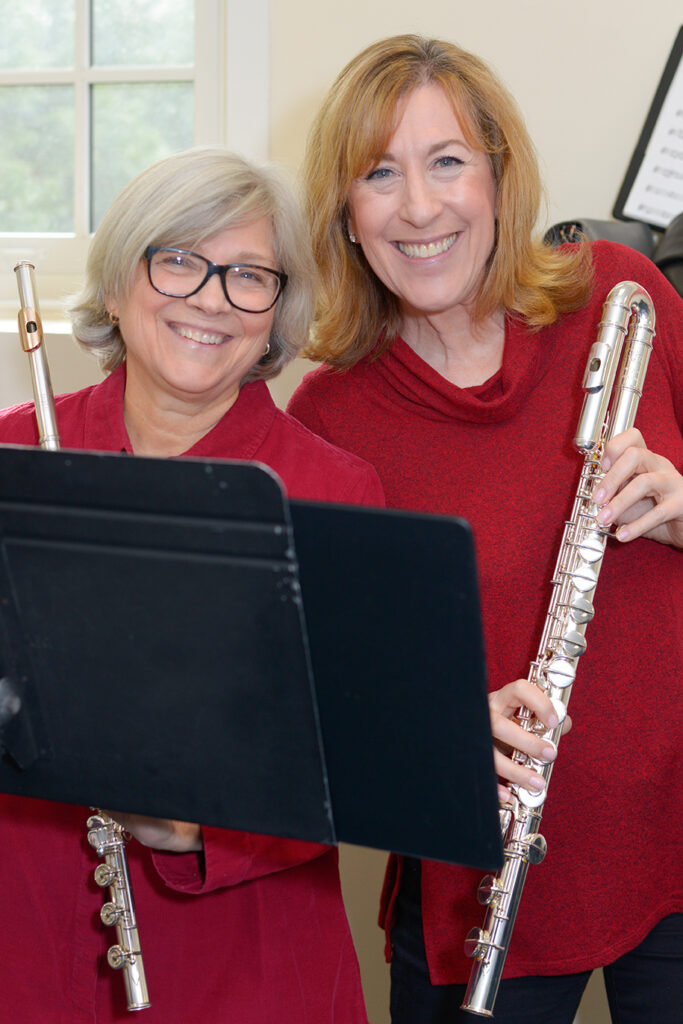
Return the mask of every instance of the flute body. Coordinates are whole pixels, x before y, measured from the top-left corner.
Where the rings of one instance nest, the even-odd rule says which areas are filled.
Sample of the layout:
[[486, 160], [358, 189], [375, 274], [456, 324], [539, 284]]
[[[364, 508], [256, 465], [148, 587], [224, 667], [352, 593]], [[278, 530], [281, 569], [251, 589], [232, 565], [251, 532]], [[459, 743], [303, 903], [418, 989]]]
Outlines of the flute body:
[[[123, 827], [110, 817], [97, 810], [87, 821], [89, 843], [105, 861], [95, 870], [95, 880], [99, 886], [109, 888], [110, 901], [103, 905], [99, 916], [105, 925], [114, 925], [118, 942], [109, 949], [107, 956], [110, 966], [123, 972], [128, 1010], [135, 1011], [150, 1007], [150, 1003], [138, 933], [133, 897], [125, 853], [125, 846], [130, 837]], [[54, 398], [34, 282], [34, 266], [24, 260], [15, 266], [21, 307], [18, 318], [22, 347], [29, 356], [40, 445], [42, 449], [55, 451], [61, 447], [57, 425]]]
[[[612, 288], [604, 304], [597, 338], [590, 351], [583, 381], [585, 395], [574, 444], [585, 457], [570, 520], [566, 523], [552, 581], [553, 591], [536, 659], [532, 662], [528, 678], [548, 695], [556, 712], [559, 725], [549, 730], [525, 707], [518, 710], [517, 723], [558, 746], [579, 659], [586, 649], [585, 629], [594, 616], [593, 599], [609, 533], [596, 522], [598, 508], [591, 497], [604, 475], [600, 465], [605, 442], [633, 425], [654, 337], [655, 314], [650, 295], [635, 282], [624, 281]], [[546, 854], [546, 842], [539, 829], [553, 764], [537, 761], [516, 749], [513, 760], [540, 773], [547, 783], [541, 794], [512, 784], [513, 800], [500, 811], [505, 863], [498, 876], [487, 875], [479, 886], [478, 899], [487, 909], [483, 927], [470, 930], [465, 942], [465, 954], [474, 960], [462, 1008], [478, 1016], [491, 1018], [529, 865], [541, 863]]]

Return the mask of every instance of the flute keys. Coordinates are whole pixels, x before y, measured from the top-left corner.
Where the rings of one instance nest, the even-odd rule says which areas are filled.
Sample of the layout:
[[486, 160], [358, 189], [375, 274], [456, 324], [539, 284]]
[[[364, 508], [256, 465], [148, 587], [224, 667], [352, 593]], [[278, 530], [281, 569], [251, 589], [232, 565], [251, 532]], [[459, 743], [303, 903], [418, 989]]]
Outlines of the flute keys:
[[490, 905], [492, 902], [497, 901], [504, 890], [499, 880], [492, 874], [488, 874], [483, 878], [478, 887], [477, 892], [477, 899], [480, 904], [486, 906]]
[[100, 865], [95, 869], [94, 878], [97, 885], [101, 887], [107, 887], [113, 883], [117, 875], [116, 869], [105, 863]]
[[558, 726], [564, 722], [567, 714], [567, 708], [565, 704], [559, 696], [551, 695], [549, 698], [552, 704], [558, 719]]
[[[545, 801], [547, 793], [546, 789], [539, 791], [526, 789], [518, 785], [516, 788], [517, 795], [520, 803], [525, 807], [532, 810], [536, 809], [542, 806]], [[527, 859], [525, 853], [524, 854], [524, 859]]]
[[586, 624], [591, 621], [594, 616], [594, 608], [590, 600], [577, 592], [573, 592], [569, 605], [569, 609], [571, 617], [575, 623], [581, 625]]
[[578, 551], [582, 559], [587, 563], [592, 564], [599, 561], [603, 557], [604, 551], [604, 536], [594, 530], [589, 530], [578, 544]]
[[499, 821], [502, 840], [505, 841], [512, 825], [518, 814], [518, 804], [515, 798], [512, 796], [512, 802], [509, 802], [499, 808]]
[[577, 591], [582, 594], [588, 593], [595, 589], [597, 584], [599, 565], [597, 569], [586, 563], [582, 563], [575, 568], [571, 574], [572, 584]]
[[107, 959], [109, 966], [115, 970], [119, 970], [124, 967], [129, 959], [129, 957], [125, 950], [119, 945], [114, 945], [107, 951]]
[[88, 830], [87, 837], [89, 843], [95, 849], [99, 856], [104, 856], [107, 849], [110, 844], [105, 821], [101, 815], [96, 814], [91, 816], [87, 820], [87, 826]]
[[484, 958], [491, 947], [496, 948], [493, 943], [489, 932], [483, 929], [476, 928], [472, 928], [466, 937], [464, 944], [464, 949], [465, 955], [469, 958], [480, 960]]
[[570, 686], [573, 682], [576, 674], [576, 667], [568, 658], [553, 658], [545, 668], [545, 676], [549, 684], [560, 689]]
[[112, 902], [105, 902], [100, 911], [101, 922], [107, 926], [113, 926], [118, 922], [122, 915], [121, 910]]
[[525, 845], [526, 849], [525, 854], [525, 858], [529, 864], [536, 865], [542, 862], [546, 855], [547, 851], [547, 844], [545, 839], [541, 834], [537, 833], [528, 836]]
[[576, 631], [569, 631], [562, 636], [561, 643], [562, 651], [568, 658], [578, 658], [585, 652], [587, 644], [584, 636], [580, 633]]

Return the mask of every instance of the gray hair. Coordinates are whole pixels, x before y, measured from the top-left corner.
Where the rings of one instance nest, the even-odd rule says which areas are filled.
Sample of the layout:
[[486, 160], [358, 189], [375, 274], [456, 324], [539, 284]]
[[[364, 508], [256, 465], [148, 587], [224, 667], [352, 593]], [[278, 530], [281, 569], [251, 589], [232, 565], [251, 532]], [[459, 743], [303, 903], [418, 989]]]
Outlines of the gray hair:
[[84, 286], [68, 305], [75, 340], [87, 351], [93, 353], [106, 373], [118, 367], [125, 358], [125, 343], [118, 326], [110, 321], [106, 304], [112, 300], [125, 301], [131, 293], [138, 264], [149, 244], [194, 249], [205, 239], [227, 228], [266, 216], [272, 224], [274, 250], [279, 269], [288, 275], [288, 283], [276, 305], [268, 353], [246, 376], [244, 381], [273, 378], [306, 345], [313, 304], [315, 273], [307, 230], [294, 195], [282, 172], [271, 165], [257, 165], [223, 149], [203, 147], [182, 152], [153, 164], [130, 182], [113, 202], [92, 239], [87, 260]]

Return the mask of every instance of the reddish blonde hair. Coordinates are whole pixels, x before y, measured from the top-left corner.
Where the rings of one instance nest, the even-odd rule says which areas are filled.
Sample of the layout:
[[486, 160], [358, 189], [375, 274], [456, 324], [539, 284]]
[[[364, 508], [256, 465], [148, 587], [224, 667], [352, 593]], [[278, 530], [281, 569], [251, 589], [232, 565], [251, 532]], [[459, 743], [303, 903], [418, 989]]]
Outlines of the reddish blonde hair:
[[346, 202], [352, 181], [372, 168], [381, 159], [395, 130], [402, 99], [425, 83], [437, 83], [451, 102], [468, 144], [487, 153], [494, 175], [497, 192], [497, 235], [486, 275], [472, 311], [477, 322], [502, 308], [526, 319], [532, 330], [548, 325], [564, 313], [580, 308], [587, 302], [593, 278], [589, 247], [550, 249], [534, 236], [543, 191], [535, 151], [514, 99], [482, 60], [450, 43], [403, 34], [377, 42], [355, 57], [341, 72], [324, 101], [311, 129], [303, 170], [308, 215], [321, 284], [313, 339], [305, 354], [340, 367], [348, 367], [373, 350], [377, 355], [399, 330], [400, 318], [397, 298], [375, 277], [360, 248], [348, 239]]

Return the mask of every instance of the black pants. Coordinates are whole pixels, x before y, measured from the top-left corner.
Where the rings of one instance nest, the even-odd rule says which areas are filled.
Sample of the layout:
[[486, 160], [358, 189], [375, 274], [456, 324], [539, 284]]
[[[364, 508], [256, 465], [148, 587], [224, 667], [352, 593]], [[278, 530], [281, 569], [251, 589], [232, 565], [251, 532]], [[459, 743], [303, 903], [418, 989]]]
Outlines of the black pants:
[[[674, 914], [662, 920], [638, 947], [603, 969], [612, 1024], [683, 1024], [683, 914]], [[419, 861], [406, 858], [402, 885], [397, 904], [397, 920], [392, 932], [391, 997], [391, 1024], [471, 1024], [483, 1018], [461, 1011], [466, 985], [432, 985], [429, 980], [422, 929]], [[502, 980], [493, 1013], [495, 1024], [572, 1024], [591, 971], [575, 974]]]

